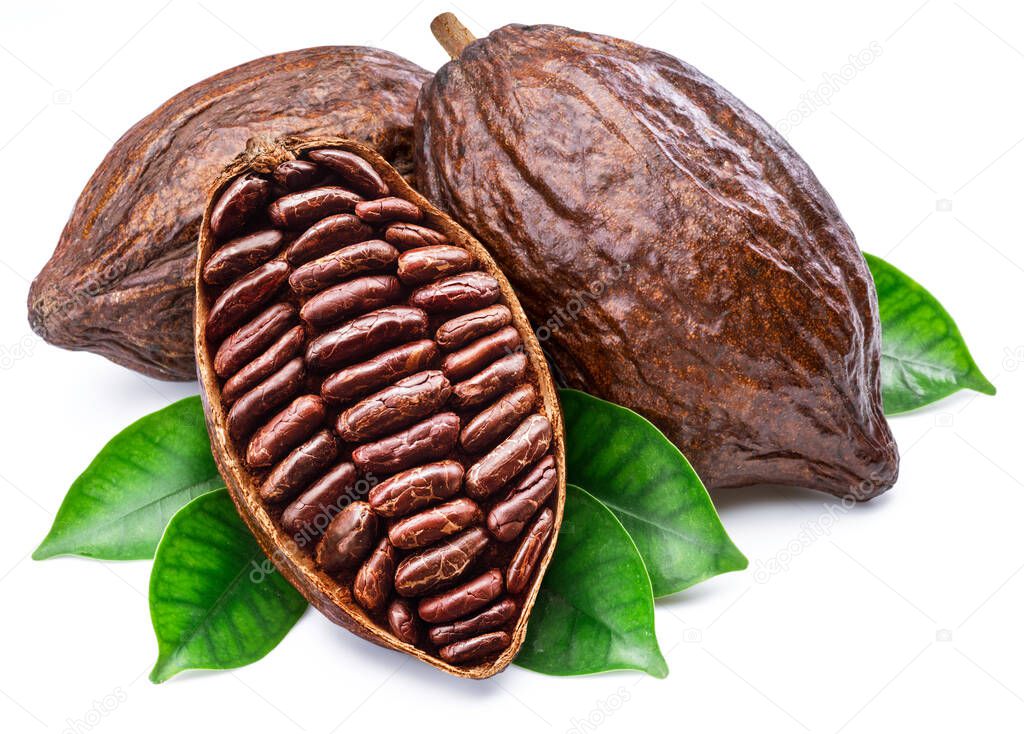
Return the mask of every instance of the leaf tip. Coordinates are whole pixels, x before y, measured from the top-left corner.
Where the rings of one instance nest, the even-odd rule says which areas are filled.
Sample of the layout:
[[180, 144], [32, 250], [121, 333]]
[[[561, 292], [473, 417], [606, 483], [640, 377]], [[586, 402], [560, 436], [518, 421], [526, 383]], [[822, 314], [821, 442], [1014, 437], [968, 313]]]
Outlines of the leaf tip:
[[667, 678], [669, 671], [667, 663], [659, 649], [655, 648], [653, 657], [650, 663], [645, 667], [645, 672], [657, 679], [663, 679]]

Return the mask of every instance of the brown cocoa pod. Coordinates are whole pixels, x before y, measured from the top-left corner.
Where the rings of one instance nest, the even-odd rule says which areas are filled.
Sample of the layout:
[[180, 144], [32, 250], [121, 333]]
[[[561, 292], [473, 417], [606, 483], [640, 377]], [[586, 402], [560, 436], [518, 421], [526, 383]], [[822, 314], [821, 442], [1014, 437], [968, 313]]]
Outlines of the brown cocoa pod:
[[[480, 245], [409, 187], [401, 175], [365, 146], [341, 139], [254, 141], [213, 186], [206, 217], [240, 176], [272, 182], [276, 200], [249, 214], [230, 235], [218, 236], [204, 219], [199, 246], [199, 273], [242, 233], [259, 231], [273, 215], [284, 225], [307, 222], [301, 206], [335, 183], [370, 197], [358, 243], [326, 239], [295, 255], [295, 243], [310, 242], [309, 232], [348, 214], [329, 214], [252, 271], [196, 281], [197, 360], [214, 455], [233, 500], [270, 560], [327, 617], [374, 642], [399, 649], [455, 675], [479, 678], [501, 671], [517, 653], [554, 543], [550, 542], [518, 564], [516, 598], [498, 601], [519, 541], [502, 543], [484, 521], [507, 499], [497, 488], [516, 482], [543, 453], [554, 470], [555, 487], [543, 493], [525, 488], [513, 511], [523, 524], [544, 510], [560, 519], [564, 500], [564, 453], [557, 397], [538, 342], [503, 276]], [[445, 368], [460, 380], [455, 386], [444, 373], [438, 339], [444, 329], [449, 350]], [[262, 268], [288, 277], [274, 287], [263, 286]], [[397, 232], [417, 239], [417, 249], [387, 242]], [[426, 622], [454, 627], [428, 637], [421, 627]], [[463, 443], [459, 442], [464, 420], [475, 426]], [[431, 312], [413, 305], [415, 288]], [[418, 228], [390, 217], [417, 217]]]
[[882, 411], [879, 374], [880, 332], [874, 284], [853, 235], [815, 175], [778, 132], [718, 84], [681, 60], [628, 41], [549, 25], [509, 25], [462, 48], [446, 36], [452, 58], [422, 89], [416, 116], [417, 180], [426, 195], [472, 231], [495, 255], [536, 325], [553, 324], [544, 349], [569, 385], [630, 408], [648, 418], [681, 449], [709, 488], [771, 484], [798, 485], [865, 500], [891, 487], [898, 474], [898, 453]]
[[278, 137], [299, 133], [309, 136], [344, 134], [375, 147], [404, 174], [411, 174], [412, 114], [416, 96], [429, 72], [393, 54], [371, 48], [330, 46], [281, 53], [248, 62], [193, 85], [166, 102], [122, 136], [99, 165], [78, 200], [51, 259], [35, 279], [28, 295], [28, 319], [34, 331], [55, 346], [99, 353], [117, 363], [160, 379], [195, 380], [195, 364], [192, 322], [196, 245], [208, 187], [252, 135]]

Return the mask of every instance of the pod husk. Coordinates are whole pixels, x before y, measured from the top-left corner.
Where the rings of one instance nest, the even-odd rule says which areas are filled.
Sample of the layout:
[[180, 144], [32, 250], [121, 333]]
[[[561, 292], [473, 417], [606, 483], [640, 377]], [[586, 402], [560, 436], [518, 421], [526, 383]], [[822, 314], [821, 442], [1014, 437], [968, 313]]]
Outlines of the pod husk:
[[418, 89], [430, 76], [426, 70], [392, 53], [365, 47], [325, 46], [271, 55], [229, 69], [185, 89], [138, 122], [115, 143], [84, 188], [61, 235], [55, 252], [30, 286], [27, 316], [32, 329], [49, 343], [68, 349], [95, 352], [121, 365], [158, 379], [191, 380], [195, 377], [192, 326], [193, 282], [197, 240], [207, 187], [252, 137], [348, 135], [371, 145], [406, 173], [411, 173], [412, 114]]
[[[331, 621], [376, 644], [408, 654], [452, 675], [482, 680], [501, 671], [511, 663], [525, 639], [527, 623], [545, 571], [554, 552], [565, 503], [565, 455], [563, 422], [556, 389], [537, 339], [511, 286], [487, 250], [469, 233], [416, 192], [398, 172], [370, 147], [349, 139], [326, 137], [309, 139], [288, 138], [275, 142], [251, 140], [246, 150], [219, 177], [208, 198], [199, 238], [194, 311], [195, 354], [201, 391], [214, 456], [235, 505], [265, 553], [290, 583], [315, 607]], [[267, 173], [276, 165], [313, 148], [336, 148], [358, 154], [375, 168], [394, 194], [415, 203], [425, 213], [422, 224], [443, 232], [453, 243], [473, 253], [481, 269], [495, 277], [523, 340], [533, 379], [543, 402], [541, 412], [550, 420], [554, 438], [552, 450], [558, 467], [558, 484], [555, 502], [555, 527], [530, 589], [525, 594], [519, 619], [511, 634], [512, 644], [493, 661], [464, 666], [453, 665], [399, 639], [373, 621], [352, 598], [351, 590], [317, 568], [312, 557], [299, 551], [292, 540], [275, 524], [258, 497], [257, 486], [226, 431], [226, 415], [204, 328], [211, 300], [199, 272], [215, 244], [209, 228], [209, 214], [221, 191], [238, 176], [248, 171]]]

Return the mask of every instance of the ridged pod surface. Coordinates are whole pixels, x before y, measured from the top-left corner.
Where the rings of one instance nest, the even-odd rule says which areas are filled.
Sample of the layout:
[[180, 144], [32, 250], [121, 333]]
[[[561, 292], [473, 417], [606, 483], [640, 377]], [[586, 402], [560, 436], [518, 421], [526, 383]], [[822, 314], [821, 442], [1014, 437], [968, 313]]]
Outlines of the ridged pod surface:
[[636, 410], [657, 425], [683, 451], [709, 487], [736, 487], [766, 483], [802, 486], [865, 500], [891, 487], [898, 473], [898, 452], [882, 412], [879, 381], [880, 333], [874, 285], [850, 229], [808, 166], [773, 128], [717, 83], [678, 59], [624, 40], [552, 26], [509, 25], [467, 46], [422, 89], [416, 113], [416, 165], [420, 190], [483, 241], [512, 282], [548, 353], [567, 384]]
[[196, 299], [196, 355], [214, 456], [238, 510], [278, 569], [326, 616], [363, 637], [414, 656], [455, 675], [482, 679], [505, 668], [519, 650], [543, 574], [553, 551], [564, 500], [564, 449], [558, 400], [544, 357], [509, 284], [481, 245], [417, 193], [376, 152], [350, 139], [254, 141], [216, 184], [200, 236]]
[[68, 349], [93, 351], [129, 368], [160, 379], [190, 380], [195, 378], [192, 330], [193, 286], [197, 238], [208, 186], [252, 136], [317, 135], [348, 135], [374, 147], [406, 175], [411, 172], [411, 119], [417, 91], [430, 74], [395, 54], [371, 48], [334, 46], [312, 48], [267, 56], [217, 74], [184, 90], [132, 127], [112, 148], [82, 191], [52, 257], [33, 282], [28, 299], [29, 323], [45, 340]]

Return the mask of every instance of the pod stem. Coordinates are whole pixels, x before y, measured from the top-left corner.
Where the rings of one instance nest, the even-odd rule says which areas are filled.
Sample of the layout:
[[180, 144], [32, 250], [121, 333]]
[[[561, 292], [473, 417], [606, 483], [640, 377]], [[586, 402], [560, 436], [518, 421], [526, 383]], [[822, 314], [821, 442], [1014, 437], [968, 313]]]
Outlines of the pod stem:
[[445, 12], [434, 18], [430, 25], [431, 30], [435, 38], [452, 59], [458, 59], [465, 47], [477, 39], [461, 22], [453, 13]]

